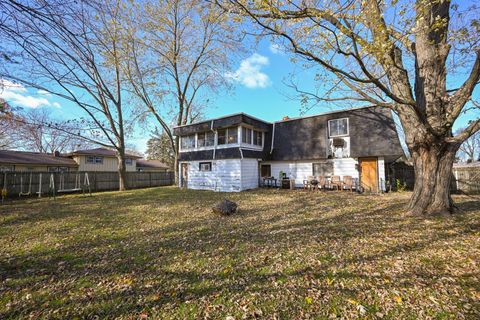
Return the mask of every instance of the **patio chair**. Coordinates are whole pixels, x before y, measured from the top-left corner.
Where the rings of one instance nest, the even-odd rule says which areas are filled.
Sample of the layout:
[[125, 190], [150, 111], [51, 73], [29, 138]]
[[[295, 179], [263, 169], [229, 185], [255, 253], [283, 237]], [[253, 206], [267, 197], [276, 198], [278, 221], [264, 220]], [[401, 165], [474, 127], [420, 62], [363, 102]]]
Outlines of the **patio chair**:
[[312, 176], [308, 176], [306, 180], [303, 180], [304, 191], [305, 190], [310, 190], [312, 186], [311, 181], [315, 178]]
[[331, 188], [336, 188], [338, 190], [342, 190], [342, 188], [343, 184], [339, 176], [333, 175], [335, 176], [332, 176], [330, 184], [333, 187]]
[[328, 182], [325, 176], [317, 176], [318, 185], [316, 186], [320, 189], [321, 189], [325, 190]]
[[350, 189], [351, 192], [353, 192], [353, 189], [354, 181], [352, 176], [344, 176], [343, 179], [343, 183], [342, 190], [344, 186], [345, 189]]

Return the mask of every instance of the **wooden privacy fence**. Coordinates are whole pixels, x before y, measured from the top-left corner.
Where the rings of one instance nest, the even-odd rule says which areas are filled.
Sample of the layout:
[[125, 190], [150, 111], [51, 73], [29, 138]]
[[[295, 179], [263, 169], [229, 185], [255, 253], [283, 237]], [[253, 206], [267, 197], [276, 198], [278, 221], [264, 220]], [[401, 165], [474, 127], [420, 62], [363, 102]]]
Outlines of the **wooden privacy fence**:
[[[451, 191], [462, 192], [469, 194], [480, 194], [480, 167], [453, 167], [452, 174]], [[415, 175], [413, 167], [402, 163], [396, 164], [390, 168], [390, 182], [393, 187], [396, 187], [396, 180], [398, 179], [400, 185], [405, 186], [407, 190], [413, 190]]]
[[[0, 190], [6, 188], [8, 197], [17, 197], [21, 194], [23, 195], [38, 196], [38, 192], [47, 195], [51, 190], [52, 183], [54, 184], [56, 193], [78, 191], [84, 188], [87, 193], [90, 186], [90, 192], [113, 190], [117, 190], [119, 186], [118, 172], [67, 172], [63, 173], [55, 172], [7, 172], [5, 173], [0, 173]], [[127, 188], [143, 188], [172, 185], [174, 182], [174, 172], [127, 172]]]
[[480, 194], [480, 167], [457, 167], [453, 169], [453, 174], [455, 178], [455, 189], [467, 193], [471, 193]]

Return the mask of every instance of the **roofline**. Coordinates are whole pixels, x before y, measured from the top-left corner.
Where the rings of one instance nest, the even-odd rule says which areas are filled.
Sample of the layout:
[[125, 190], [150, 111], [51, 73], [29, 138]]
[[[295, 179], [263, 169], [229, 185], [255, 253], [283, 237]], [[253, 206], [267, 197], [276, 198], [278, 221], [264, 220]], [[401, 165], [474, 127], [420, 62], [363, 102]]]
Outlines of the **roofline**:
[[[107, 155], [99, 153], [90, 153], [76, 152], [72, 152], [66, 154], [67, 157], [76, 156], [86, 155], [91, 156], [96, 156], [111, 157], [115, 158], [118, 156], [114, 155]], [[136, 158], [140, 159], [143, 157], [134, 155], [129, 154], [125, 154], [125, 158]]]
[[379, 106], [373, 105], [368, 105], [370, 106], [355, 107], [339, 110], [337, 110], [311, 115], [300, 117], [290, 118], [285, 120], [281, 120], [273, 122], [274, 123], [278, 123], [292, 121], [300, 120], [315, 117], [321, 116], [338, 113], [346, 112], [363, 109], [377, 107]]
[[294, 118], [290, 118], [286, 120], [280, 120], [272, 122], [266, 121], [242, 112], [230, 114], [215, 118], [210, 119], [195, 123], [183, 125], [175, 126], [174, 125], [173, 129], [178, 128], [196, 125], [226, 118], [239, 115], [243, 115], [262, 122], [269, 124], [291, 121], [300, 120], [308, 118], [321, 116], [338, 113], [345, 112], [362, 109], [377, 107], [379, 107], [375, 105], [368, 105], [370, 106], [354, 107], [340, 110], [336, 110], [327, 112], [320, 113], [312, 115], [296, 117]]
[[190, 126], [197, 125], [203, 123], [207, 123], [213, 121], [222, 119], [234, 116], [243, 115], [256, 120], [259, 121], [269, 124], [271, 124], [271, 122], [264, 120], [263, 120], [259, 118], [248, 114], [243, 112], [237, 112], [239, 113], [228, 114], [220, 117], [208, 119], [203, 121], [198, 122], [189, 124], [174, 126], [173, 129], [177, 128]]
[[74, 164], [54, 163], [40, 163], [22, 162], [4, 162], [0, 160], [0, 164], [3, 165], [19, 165], [17, 164], [23, 165], [42, 166], [65, 166], [76, 167], [80, 166], [76, 163]]

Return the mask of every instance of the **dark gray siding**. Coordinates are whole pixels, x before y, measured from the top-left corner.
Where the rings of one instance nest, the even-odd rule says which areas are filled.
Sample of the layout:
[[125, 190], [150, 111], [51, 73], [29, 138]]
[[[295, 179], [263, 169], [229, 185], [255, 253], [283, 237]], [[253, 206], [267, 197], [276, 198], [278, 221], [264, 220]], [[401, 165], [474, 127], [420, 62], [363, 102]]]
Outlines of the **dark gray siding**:
[[274, 145], [271, 160], [300, 160], [323, 159], [327, 157], [328, 137], [328, 120], [343, 118], [349, 118], [350, 157], [386, 156], [399, 157], [404, 154], [400, 144], [393, 119], [389, 110], [377, 107], [370, 107], [351, 110], [279, 122], [275, 124]]
[[[205, 150], [201, 151], [183, 152], [179, 154], [179, 161], [192, 161], [209, 160], [213, 160], [213, 150]], [[241, 159], [242, 155], [240, 152], [240, 148], [236, 147], [234, 148], [228, 148], [216, 149], [215, 154], [215, 159]], [[250, 150], [242, 149], [243, 157], [244, 158], [249, 158], [262, 159], [264, 156], [263, 152], [261, 151]]]

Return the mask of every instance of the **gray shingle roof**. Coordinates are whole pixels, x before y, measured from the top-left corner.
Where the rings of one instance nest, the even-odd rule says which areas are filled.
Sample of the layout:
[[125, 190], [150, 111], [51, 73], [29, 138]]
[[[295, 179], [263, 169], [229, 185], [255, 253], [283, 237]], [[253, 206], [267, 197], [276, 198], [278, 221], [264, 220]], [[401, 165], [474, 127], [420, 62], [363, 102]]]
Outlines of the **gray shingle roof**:
[[15, 164], [38, 165], [67, 166], [79, 166], [73, 159], [63, 156], [55, 156], [51, 154], [35, 152], [16, 151], [10, 150], [0, 150], [0, 164]]

